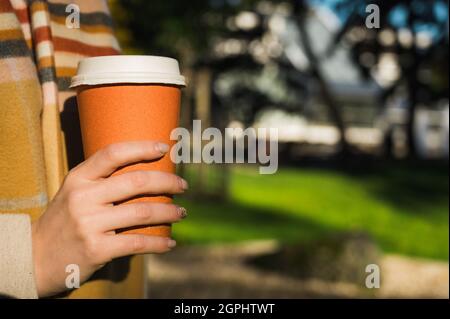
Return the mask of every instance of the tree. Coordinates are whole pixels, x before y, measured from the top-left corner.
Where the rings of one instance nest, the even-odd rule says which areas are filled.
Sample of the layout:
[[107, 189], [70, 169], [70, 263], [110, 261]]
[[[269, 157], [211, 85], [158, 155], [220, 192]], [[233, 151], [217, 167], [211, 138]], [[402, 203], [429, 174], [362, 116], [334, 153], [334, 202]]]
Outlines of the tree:
[[[272, 105], [291, 112], [300, 112], [308, 95], [308, 82], [318, 82], [319, 92], [341, 136], [340, 149], [345, 154], [350, 148], [346, 139], [342, 109], [330, 89], [321, 71], [320, 64], [325, 57], [312, 49], [312, 40], [305, 24], [312, 7], [317, 5], [328, 6], [342, 20], [342, 27], [326, 54], [333, 54], [339, 45], [349, 45], [353, 61], [365, 78], [374, 79], [373, 70], [379, 67], [386, 53], [392, 53], [397, 57], [400, 70], [399, 77], [384, 87], [385, 100], [391, 96], [402, 86], [407, 92], [409, 108], [408, 131], [411, 154], [415, 153], [413, 134], [415, 110], [418, 104], [430, 104], [442, 97], [448, 97], [448, 76], [444, 67], [448, 65], [448, 20], [435, 12], [448, 11], [448, 2], [441, 0], [397, 0], [393, 1], [371, 0], [344, 0], [338, 1], [316, 0], [211, 0], [171, 1], [117, 0], [113, 3], [113, 12], [119, 26], [119, 35], [129, 52], [172, 56], [180, 60], [185, 73], [195, 82], [198, 70], [208, 68], [211, 73], [212, 89], [226, 74], [234, 76], [236, 85], [222, 95], [213, 90], [211, 96], [214, 115], [219, 111], [227, 110], [246, 124], [251, 124], [258, 112], [265, 106]], [[264, 60], [258, 54], [258, 50], [271, 51], [264, 44], [270, 32], [270, 21], [278, 7], [286, 7], [286, 19], [294, 21], [299, 34], [301, 47], [308, 60], [308, 68], [303, 70], [296, 69], [283, 52], [284, 48], [275, 55], [264, 53]], [[272, 80], [286, 92], [280, 99], [268, 90], [254, 85], [258, 78], [266, 76], [265, 71], [271, 67], [279, 71], [277, 77]], [[369, 13], [365, 11], [369, 4], [378, 6], [380, 14], [380, 28], [369, 29], [365, 24]], [[189, 115], [195, 115], [195, 94], [187, 88], [184, 111]], [[432, 29], [434, 36], [430, 43], [424, 45], [419, 41], [426, 41], [421, 30], [425, 26]], [[238, 50], [224, 54], [216, 53], [221, 44]], [[420, 75], [432, 69], [433, 81], [423, 81]], [[396, 22], [392, 15], [405, 16], [403, 23]], [[250, 19], [254, 25], [241, 25], [237, 22]], [[216, 118], [223, 121], [226, 117], [222, 113]], [[413, 45], [404, 45], [407, 37]]]
[[[196, 70], [206, 66], [213, 72], [213, 82], [222, 75], [236, 73], [240, 81], [238, 85], [226, 95], [218, 96], [213, 92], [212, 99], [223, 106], [220, 110], [226, 109], [234, 115], [241, 115], [240, 120], [247, 124], [251, 124], [260, 109], [271, 104], [291, 112], [300, 112], [307, 93], [307, 83], [312, 76], [319, 85], [321, 94], [332, 118], [340, 132], [340, 148], [345, 154], [349, 146], [345, 137], [345, 127], [337, 103], [328, 88], [318, 66], [320, 62], [313, 51], [303, 23], [309, 10], [308, 4], [304, 1], [289, 2], [277, 0], [266, 1], [248, 0], [234, 1], [226, 0], [195, 0], [187, 2], [159, 1], [151, 2], [140, 0], [125, 1], [117, 0], [113, 3], [114, 15], [121, 28], [122, 40], [132, 52], [143, 52], [173, 56], [180, 59], [184, 68], [195, 78]], [[256, 43], [261, 46], [264, 42], [264, 38], [270, 33], [269, 20], [279, 5], [287, 5], [291, 9], [289, 14], [295, 19], [302, 34], [302, 45], [310, 63], [310, 70], [298, 70], [285, 58], [280, 54], [261, 61], [252, 47]], [[276, 80], [286, 91], [285, 98], [275, 98], [267, 91], [248, 82], [254, 82], [268, 66], [275, 65], [281, 72]], [[224, 55], [216, 54], [215, 45], [229, 41], [240, 44], [244, 49], [239, 52]], [[257, 21], [253, 26], [239, 26], [238, 21], [250, 16], [256, 17]]]
[[309, 12], [309, 8], [304, 0], [294, 1], [294, 11], [295, 17], [301, 37], [304, 51], [309, 61], [312, 74], [318, 83], [321, 95], [337, 128], [338, 128], [340, 137], [339, 141], [340, 147], [340, 152], [343, 157], [346, 157], [350, 151], [346, 136], [346, 127], [341, 115], [341, 111], [335, 99], [329, 89], [325, 79], [319, 67], [320, 57], [317, 57], [313, 50], [309, 33], [307, 32], [306, 17]]
[[[398, 76], [388, 83], [384, 83], [384, 96], [386, 100], [400, 88], [404, 88], [407, 93], [408, 109], [407, 131], [409, 151], [410, 156], [416, 156], [416, 149], [414, 141], [414, 129], [416, 109], [419, 104], [430, 106], [440, 99], [448, 99], [448, 1], [440, 0], [344, 0], [334, 3], [331, 8], [343, 19], [343, 26], [341, 30], [336, 36], [328, 51], [330, 55], [338, 45], [343, 44], [350, 46], [354, 62], [360, 69], [361, 73], [367, 77], [373, 77], [374, 71], [379, 67], [387, 53], [395, 58], [399, 69]], [[379, 9], [380, 14], [379, 18], [380, 22], [379, 28], [368, 28], [366, 24], [367, 14], [366, 9], [368, 5], [376, 5]], [[329, 2], [322, 0], [316, 0], [324, 5]]]

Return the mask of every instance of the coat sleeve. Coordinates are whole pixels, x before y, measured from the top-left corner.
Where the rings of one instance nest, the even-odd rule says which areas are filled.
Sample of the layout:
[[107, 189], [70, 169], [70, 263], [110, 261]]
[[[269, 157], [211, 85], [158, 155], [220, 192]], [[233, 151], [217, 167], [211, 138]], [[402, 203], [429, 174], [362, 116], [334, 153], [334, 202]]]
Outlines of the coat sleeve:
[[37, 293], [34, 275], [34, 270], [32, 254], [31, 227], [30, 217], [25, 214], [0, 214], [0, 295], [15, 298], [24, 298], [33, 299], [37, 298]]

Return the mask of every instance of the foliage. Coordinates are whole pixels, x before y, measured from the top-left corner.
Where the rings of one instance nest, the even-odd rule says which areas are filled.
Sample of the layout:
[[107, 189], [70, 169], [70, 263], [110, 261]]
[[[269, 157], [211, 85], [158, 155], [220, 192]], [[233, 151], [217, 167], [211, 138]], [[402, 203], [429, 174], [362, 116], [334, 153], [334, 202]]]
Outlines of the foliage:
[[[388, 57], [393, 60], [399, 71], [391, 70], [392, 79], [383, 82], [385, 100], [402, 90], [406, 99], [409, 112], [407, 129], [410, 155], [415, 155], [416, 151], [414, 136], [415, 111], [418, 106], [435, 107], [436, 103], [442, 100], [448, 100], [448, 1], [442, 0], [396, 0], [392, 1], [374, 0], [350, 0], [338, 1], [314, 0], [315, 3], [330, 4], [332, 10], [343, 19], [343, 26], [334, 39], [334, 43], [327, 52], [331, 54], [337, 46], [343, 44], [350, 48], [354, 62], [366, 78], [373, 78], [381, 70], [383, 61]], [[369, 4], [377, 5], [379, 9], [379, 28], [367, 28], [365, 23], [368, 15], [366, 8]]]

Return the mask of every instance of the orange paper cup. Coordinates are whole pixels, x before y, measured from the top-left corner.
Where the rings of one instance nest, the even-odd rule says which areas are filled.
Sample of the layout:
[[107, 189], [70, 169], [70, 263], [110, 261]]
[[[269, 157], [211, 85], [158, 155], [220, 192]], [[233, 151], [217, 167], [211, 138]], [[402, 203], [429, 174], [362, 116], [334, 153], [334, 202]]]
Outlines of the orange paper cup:
[[[120, 142], [144, 140], [162, 141], [172, 146], [175, 142], [170, 140], [170, 132], [178, 126], [180, 105], [181, 89], [185, 84], [184, 79], [179, 72], [178, 62], [171, 58], [148, 56], [104, 56], [84, 59], [80, 62], [77, 75], [72, 80], [72, 87], [77, 87], [77, 97], [84, 153], [87, 158], [99, 150], [111, 144]], [[138, 163], [121, 168], [113, 174], [122, 174], [126, 172], [138, 170], [154, 170], [175, 173], [175, 165], [168, 154], [156, 161]], [[121, 230], [124, 233], [134, 233], [167, 237], [171, 237], [171, 224], [137, 227]], [[157, 202], [170, 203], [173, 199], [169, 196], [156, 196], [144, 195], [114, 204], [121, 205], [137, 202]]]

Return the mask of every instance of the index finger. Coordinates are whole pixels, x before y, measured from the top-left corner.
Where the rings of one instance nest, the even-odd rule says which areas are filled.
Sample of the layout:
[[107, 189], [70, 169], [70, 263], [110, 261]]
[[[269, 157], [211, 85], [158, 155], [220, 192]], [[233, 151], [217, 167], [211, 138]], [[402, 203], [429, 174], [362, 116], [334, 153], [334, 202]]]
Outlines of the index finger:
[[125, 165], [147, 160], [152, 160], [160, 158], [169, 151], [169, 147], [166, 143], [151, 141], [134, 141], [132, 142], [124, 142], [112, 144], [96, 152], [77, 168], [77, 172], [85, 178], [94, 180], [100, 178], [109, 176], [118, 168]]

